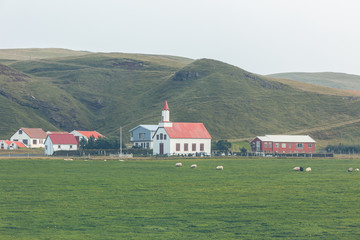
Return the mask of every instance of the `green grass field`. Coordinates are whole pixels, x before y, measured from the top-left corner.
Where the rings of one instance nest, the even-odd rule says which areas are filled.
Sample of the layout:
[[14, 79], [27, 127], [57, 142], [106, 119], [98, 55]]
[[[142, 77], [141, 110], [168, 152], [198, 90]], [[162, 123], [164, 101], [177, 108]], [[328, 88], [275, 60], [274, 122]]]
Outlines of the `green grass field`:
[[[131, 160], [123, 162], [116, 160], [76, 160], [72, 161], [56, 160], [20, 160], [10, 159], [0, 160], [0, 239], [276, 239], [360, 239], [360, 189], [359, 185], [360, 173], [347, 173], [348, 167], [360, 167], [360, 160], [312, 159], [283, 159], [267, 158], [265, 159], [191, 159]], [[294, 166], [312, 167], [311, 173], [291, 171]], [[216, 165], [224, 165], [224, 171], [215, 171]], [[174, 165], [180, 160], [184, 166], [177, 169]], [[188, 167], [196, 162], [199, 168], [193, 169]]]

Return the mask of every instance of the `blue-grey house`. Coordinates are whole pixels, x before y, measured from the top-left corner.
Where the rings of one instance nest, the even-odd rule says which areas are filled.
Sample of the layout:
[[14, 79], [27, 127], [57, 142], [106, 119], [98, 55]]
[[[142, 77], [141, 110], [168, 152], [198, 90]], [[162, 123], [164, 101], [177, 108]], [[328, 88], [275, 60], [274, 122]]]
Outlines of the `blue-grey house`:
[[138, 147], [150, 149], [153, 149], [153, 136], [158, 127], [158, 125], [138, 125], [138, 126], [130, 130], [129, 129], [130, 135], [130, 142], [131, 142], [133, 146]]

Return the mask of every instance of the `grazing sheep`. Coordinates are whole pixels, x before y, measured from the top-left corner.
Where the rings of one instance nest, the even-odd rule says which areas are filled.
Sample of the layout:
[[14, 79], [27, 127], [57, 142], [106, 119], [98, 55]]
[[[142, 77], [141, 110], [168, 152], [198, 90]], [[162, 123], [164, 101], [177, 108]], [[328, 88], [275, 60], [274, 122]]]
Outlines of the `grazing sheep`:
[[312, 167], [308, 167], [308, 169], [307, 167], [305, 171], [307, 172], [311, 172], [312, 169], [310, 168]]
[[223, 170], [223, 166], [218, 166], [217, 165], [216, 170]]
[[353, 172], [353, 168], [349, 168], [348, 171], [349, 172]]
[[192, 168], [197, 168], [197, 164], [193, 164], [189, 167]]
[[300, 167], [295, 167], [294, 166], [293, 171], [300, 171]]
[[356, 168], [355, 171], [358, 172], [359, 172], [359, 168]]
[[303, 167], [300, 166], [300, 171], [303, 171]]
[[178, 167], [182, 167], [182, 163], [178, 162], [180, 163], [176, 163], [175, 166]]

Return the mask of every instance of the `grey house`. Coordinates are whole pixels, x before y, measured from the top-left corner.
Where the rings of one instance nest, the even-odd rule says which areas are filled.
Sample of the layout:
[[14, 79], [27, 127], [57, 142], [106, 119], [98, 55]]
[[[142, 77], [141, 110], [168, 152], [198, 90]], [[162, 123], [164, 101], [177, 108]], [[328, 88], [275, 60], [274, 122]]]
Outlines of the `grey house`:
[[152, 138], [154, 134], [158, 127], [158, 125], [138, 125], [138, 126], [130, 130], [129, 129], [130, 135], [130, 142], [131, 142], [133, 146], [150, 149], [153, 149], [153, 142]]

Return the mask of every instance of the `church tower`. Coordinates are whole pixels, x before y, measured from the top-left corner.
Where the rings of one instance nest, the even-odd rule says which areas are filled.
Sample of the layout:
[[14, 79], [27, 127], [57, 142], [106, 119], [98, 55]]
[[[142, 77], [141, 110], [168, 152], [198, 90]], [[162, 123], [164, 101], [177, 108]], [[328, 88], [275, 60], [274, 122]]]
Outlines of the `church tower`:
[[161, 120], [159, 124], [159, 126], [166, 127], [172, 127], [172, 123], [170, 121], [170, 111], [168, 105], [167, 100], [166, 100], [162, 109], [162, 113]]

